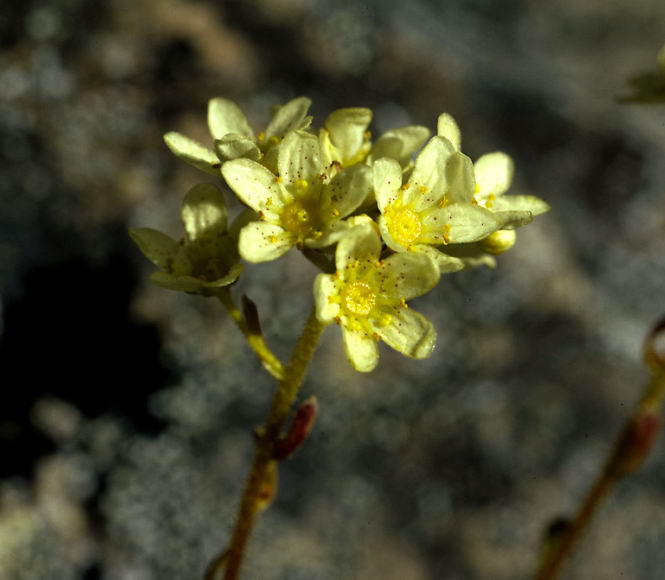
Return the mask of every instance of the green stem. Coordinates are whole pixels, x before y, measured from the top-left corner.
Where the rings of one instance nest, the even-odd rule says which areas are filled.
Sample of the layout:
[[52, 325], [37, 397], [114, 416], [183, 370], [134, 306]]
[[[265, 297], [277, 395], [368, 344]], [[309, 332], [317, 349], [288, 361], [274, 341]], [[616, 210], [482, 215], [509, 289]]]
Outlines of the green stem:
[[299, 390], [324, 326], [318, 321], [314, 311], [312, 311], [290, 359], [273, 399], [271, 408], [263, 426], [258, 432], [255, 453], [251, 470], [246, 483], [230, 545], [223, 566], [225, 570], [224, 580], [236, 580], [239, 575], [246, 547], [258, 515], [266, 499], [266, 485], [271, 486], [271, 469], [275, 467], [274, 448]]
[[255, 334], [249, 327], [242, 313], [237, 307], [234, 302], [229, 289], [225, 287], [219, 290], [215, 295], [225, 307], [232, 318], [245, 337], [248, 344], [258, 357], [267, 371], [275, 378], [281, 381], [284, 377], [284, 368], [281, 362], [268, 346], [262, 334]]

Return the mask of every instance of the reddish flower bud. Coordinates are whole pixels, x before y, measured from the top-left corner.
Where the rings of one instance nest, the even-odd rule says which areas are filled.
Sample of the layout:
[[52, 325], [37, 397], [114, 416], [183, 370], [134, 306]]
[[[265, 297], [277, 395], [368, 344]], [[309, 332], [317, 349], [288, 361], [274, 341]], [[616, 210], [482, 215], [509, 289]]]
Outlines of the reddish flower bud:
[[300, 405], [294, 417], [289, 430], [287, 434], [276, 443], [273, 457], [277, 460], [283, 460], [292, 454], [303, 442], [309, 434], [312, 428], [318, 413], [318, 402], [315, 396], [311, 396]]
[[618, 444], [616, 471], [617, 476], [623, 477], [636, 471], [642, 464], [650, 452], [657, 438], [661, 423], [661, 416], [658, 406], [646, 404], [640, 409], [627, 426]]
[[653, 370], [657, 371], [665, 369], [665, 316], [654, 327], [646, 338], [644, 349], [644, 356], [646, 364]]

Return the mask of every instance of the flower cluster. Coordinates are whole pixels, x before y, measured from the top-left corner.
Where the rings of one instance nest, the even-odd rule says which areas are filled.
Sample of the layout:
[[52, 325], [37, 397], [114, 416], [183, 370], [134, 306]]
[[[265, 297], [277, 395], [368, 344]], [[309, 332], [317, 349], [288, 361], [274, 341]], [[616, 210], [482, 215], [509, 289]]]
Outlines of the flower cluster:
[[180, 243], [155, 230], [143, 228], [129, 232], [144, 254], [160, 269], [151, 276], [155, 283], [174, 290], [211, 295], [239, 279], [242, 260], [255, 263], [275, 260], [294, 247], [323, 270], [313, 282], [317, 316], [322, 323], [336, 323], [342, 327], [345, 351], [354, 368], [362, 372], [373, 370], [378, 360], [378, 340], [412, 358], [425, 358], [431, 354], [437, 335], [428, 319], [409, 308], [407, 301], [434, 289], [441, 275], [480, 265], [495, 266], [495, 256], [511, 248], [516, 240], [515, 230], [549, 209], [545, 202], [530, 195], [504, 195], [512, 183], [513, 165], [510, 157], [501, 151], [481, 156], [475, 163], [461, 151], [461, 133], [453, 117], [444, 113], [438, 119], [437, 136], [421, 125], [393, 129], [373, 140], [369, 129], [373, 113], [367, 108], [349, 108], [332, 111], [318, 131], [313, 130], [309, 98], [299, 97], [275, 109], [266, 129], [256, 135], [239, 106], [219, 97], [209, 102], [208, 119], [212, 149], [174, 131], [165, 135], [165, 142], [175, 155], [202, 170], [221, 178], [247, 210], [227, 229], [227, 211], [222, 194], [213, 184], [197, 185], [186, 196], [181, 210], [186, 236]]

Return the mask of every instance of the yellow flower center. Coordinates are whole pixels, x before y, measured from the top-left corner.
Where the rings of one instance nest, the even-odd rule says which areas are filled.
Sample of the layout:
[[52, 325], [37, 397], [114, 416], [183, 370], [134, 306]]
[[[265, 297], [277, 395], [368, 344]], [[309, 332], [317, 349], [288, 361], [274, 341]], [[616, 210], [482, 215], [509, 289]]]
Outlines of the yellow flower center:
[[420, 236], [422, 229], [422, 224], [420, 218], [416, 212], [408, 208], [404, 208], [391, 212], [387, 215], [388, 228], [395, 241], [401, 245], [407, 247], [414, 243]]
[[320, 217], [316, 202], [310, 199], [297, 199], [284, 208], [281, 217], [281, 223], [282, 227], [294, 235], [300, 241], [312, 237], [316, 237], [316, 233], [320, 226]]
[[350, 315], [363, 317], [368, 315], [372, 310], [376, 302], [376, 295], [368, 283], [360, 282], [355, 282], [348, 285], [342, 292], [342, 306]]

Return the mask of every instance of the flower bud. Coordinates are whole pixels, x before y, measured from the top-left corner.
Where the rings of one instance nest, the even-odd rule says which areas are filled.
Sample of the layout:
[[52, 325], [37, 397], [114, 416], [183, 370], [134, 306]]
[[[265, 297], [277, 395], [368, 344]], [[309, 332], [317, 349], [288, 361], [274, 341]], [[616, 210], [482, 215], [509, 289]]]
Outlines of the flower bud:
[[645, 342], [644, 351], [644, 356], [646, 364], [655, 372], [665, 370], [665, 316], [654, 327], [647, 337]]
[[285, 459], [293, 453], [304, 441], [310, 432], [312, 428], [318, 413], [318, 402], [316, 397], [312, 396], [305, 400], [297, 410], [287, 434], [276, 443], [274, 453], [274, 458], [279, 461]]
[[514, 246], [516, 241], [516, 230], [504, 230], [506, 229], [494, 232], [482, 240], [480, 242], [481, 247], [485, 252], [496, 255], [506, 252]]
[[658, 403], [654, 404], [647, 403], [642, 406], [628, 424], [618, 444], [615, 471], [617, 476], [622, 477], [635, 472], [641, 466], [653, 447], [659, 433], [661, 422], [661, 416]]

